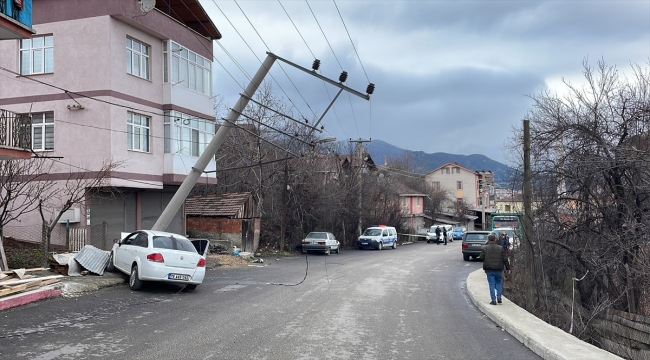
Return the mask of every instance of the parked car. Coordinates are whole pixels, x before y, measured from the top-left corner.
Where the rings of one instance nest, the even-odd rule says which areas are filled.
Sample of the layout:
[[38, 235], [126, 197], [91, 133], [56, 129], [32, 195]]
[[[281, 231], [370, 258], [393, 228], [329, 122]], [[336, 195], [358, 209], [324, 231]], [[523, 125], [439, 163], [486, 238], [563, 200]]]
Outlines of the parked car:
[[[447, 242], [453, 242], [453, 226], [445, 224], [438, 224], [430, 227], [427, 239], [427, 243], [437, 243], [444, 242], [444, 233], [443, 229], [447, 230]], [[435, 231], [437, 227], [440, 227], [440, 240], [437, 239]]]
[[[193, 290], [202, 283], [205, 273], [207, 246], [205, 239], [192, 241], [181, 235], [166, 232], [146, 230], [140, 230], [129, 234], [120, 241], [114, 244], [110, 256], [107, 271], [118, 270], [129, 275], [129, 287], [133, 290], [140, 290], [144, 281], [153, 281], [183, 284], [187, 290]], [[202, 249], [201, 253], [197, 253], [197, 249]]]
[[428, 240], [428, 233], [429, 229], [419, 229], [417, 232], [418, 237], [417, 238], [418, 242], [420, 240]]
[[491, 231], [467, 231], [463, 238], [461, 247], [464, 261], [469, 261], [470, 257], [477, 258], [479, 256], [483, 246], [487, 243], [488, 235], [492, 233]]
[[464, 227], [454, 227], [453, 230], [452, 235], [454, 240], [462, 240], [463, 236], [467, 231], [468, 230]]
[[309, 251], [314, 251], [323, 252], [328, 255], [332, 252], [339, 253], [340, 251], [340, 244], [333, 234], [328, 232], [310, 232], [302, 242], [302, 252], [305, 253]]
[[397, 233], [394, 227], [381, 225], [377, 226], [373, 226], [366, 229], [357, 241], [357, 248], [361, 250], [367, 248], [381, 250], [385, 247], [391, 247], [396, 250], [397, 246]]

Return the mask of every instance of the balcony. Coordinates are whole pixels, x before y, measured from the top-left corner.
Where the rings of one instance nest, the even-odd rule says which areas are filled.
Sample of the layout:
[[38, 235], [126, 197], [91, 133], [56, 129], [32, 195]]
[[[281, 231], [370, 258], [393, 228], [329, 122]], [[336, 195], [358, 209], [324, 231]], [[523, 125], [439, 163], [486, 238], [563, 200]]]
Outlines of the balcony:
[[0, 0], [0, 40], [15, 39], [23, 39], [30, 38], [35, 32], [32, 28], [32, 0]]
[[8, 110], [0, 109], [0, 160], [4, 160], [27, 159], [31, 158], [31, 121], [29, 117], [14, 113]]

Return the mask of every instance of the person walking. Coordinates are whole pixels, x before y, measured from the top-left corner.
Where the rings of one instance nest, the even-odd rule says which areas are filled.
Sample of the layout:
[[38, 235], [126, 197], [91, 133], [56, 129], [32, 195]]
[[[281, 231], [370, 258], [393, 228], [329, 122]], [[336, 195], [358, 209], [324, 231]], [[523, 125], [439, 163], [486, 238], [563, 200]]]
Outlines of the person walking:
[[483, 268], [487, 276], [491, 300], [490, 305], [496, 305], [502, 303], [502, 273], [505, 267], [507, 274], [510, 274], [510, 267], [507, 256], [500, 244], [497, 243], [496, 234], [488, 234], [488, 245], [483, 246], [478, 259], [483, 261]]
[[500, 244], [502, 247], [504, 252], [508, 253], [510, 243], [509, 238], [506, 232], [504, 231], [503, 231], [500, 236]]
[[444, 241], [444, 245], [447, 245], [447, 231], [446, 227], [443, 227], [443, 233]]
[[439, 226], [437, 226], [435, 230], [436, 238], [436, 244], [439, 245], [440, 243], [440, 237], [441, 231]]

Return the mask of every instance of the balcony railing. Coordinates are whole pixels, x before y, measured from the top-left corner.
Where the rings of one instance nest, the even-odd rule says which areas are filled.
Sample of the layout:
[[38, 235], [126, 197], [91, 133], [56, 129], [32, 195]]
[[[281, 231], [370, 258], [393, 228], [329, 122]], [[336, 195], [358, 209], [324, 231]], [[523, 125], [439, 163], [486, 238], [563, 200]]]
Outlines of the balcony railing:
[[4, 109], [0, 109], [0, 146], [27, 150], [31, 148], [31, 120], [29, 116], [15, 113]]

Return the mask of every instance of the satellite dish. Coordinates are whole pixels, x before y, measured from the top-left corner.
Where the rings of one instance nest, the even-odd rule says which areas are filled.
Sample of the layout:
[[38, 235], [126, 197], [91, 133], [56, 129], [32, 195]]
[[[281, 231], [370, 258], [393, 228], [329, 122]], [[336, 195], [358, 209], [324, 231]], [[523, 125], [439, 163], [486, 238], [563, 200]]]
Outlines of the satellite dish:
[[156, 4], [156, 0], [139, 0], [138, 2], [140, 6], [141, 11], [147, 13], [152, 10], [153, 10]]

